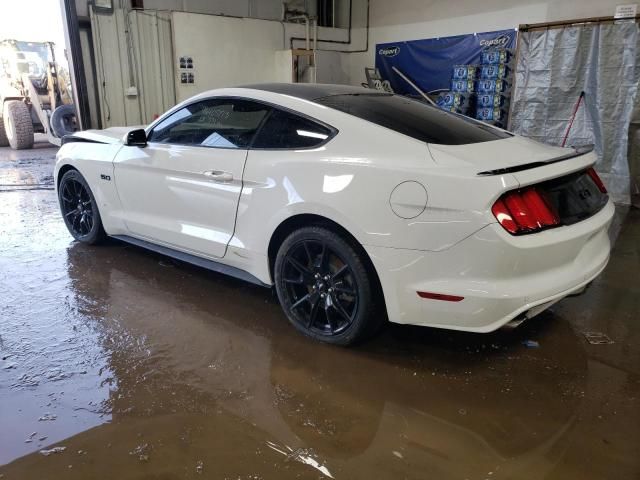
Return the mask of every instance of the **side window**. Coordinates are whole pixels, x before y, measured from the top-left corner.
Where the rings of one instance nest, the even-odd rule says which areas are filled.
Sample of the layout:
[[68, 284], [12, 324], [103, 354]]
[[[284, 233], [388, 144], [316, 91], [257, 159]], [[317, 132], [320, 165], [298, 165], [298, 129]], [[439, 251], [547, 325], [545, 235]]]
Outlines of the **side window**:
[[307, 148], [316, 146], [322, 143], [332, 135], [331, 130], [317, 123], [294, 114], [279, 110], [274, 109], [252, 144], [252, 148], [279, 149]]
[[247, 148], [270, 108], [265, 105], [245, 100], [229, 99], [211, 99], [189, 105], [175, 112], [154, 127], [149, 139], [150, 142], [172, 144], [225, 148]]

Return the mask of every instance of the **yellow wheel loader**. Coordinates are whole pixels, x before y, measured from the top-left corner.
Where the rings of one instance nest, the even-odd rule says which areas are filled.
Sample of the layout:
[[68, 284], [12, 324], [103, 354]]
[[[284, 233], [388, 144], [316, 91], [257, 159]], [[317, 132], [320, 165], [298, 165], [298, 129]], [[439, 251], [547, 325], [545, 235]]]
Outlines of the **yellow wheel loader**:
[[60, 145], [62, 137], [77, 130], [77, 122], [67, 73], [60, 70], [55, 58], [53, 42], [31, 42], [12, 40], [2, 40], [0, 44], [0, 146], [10, 146], [14, 149], [31, 149], [34, 142], [34, 132], [45, 133], [52, 144]]

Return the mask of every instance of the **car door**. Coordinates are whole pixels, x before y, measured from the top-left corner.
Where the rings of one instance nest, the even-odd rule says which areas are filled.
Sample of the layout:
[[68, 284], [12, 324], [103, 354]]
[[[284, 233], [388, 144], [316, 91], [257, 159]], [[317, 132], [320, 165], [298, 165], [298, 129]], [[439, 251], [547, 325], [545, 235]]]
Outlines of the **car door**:
[[123, 219], [132, 236], [201, 256], [212, 257], [223, 257], [234, 231], [237, 208], [242, 186], [242, 176], [249, 145], [269, 110], [268, 106], [242, 99], [212, 98], [187, 105], [158, 122], [148, 134], [148, 144], [144, 147], [124, 146], [114, 160], [114, 173], [116, 186], [121, 201]]

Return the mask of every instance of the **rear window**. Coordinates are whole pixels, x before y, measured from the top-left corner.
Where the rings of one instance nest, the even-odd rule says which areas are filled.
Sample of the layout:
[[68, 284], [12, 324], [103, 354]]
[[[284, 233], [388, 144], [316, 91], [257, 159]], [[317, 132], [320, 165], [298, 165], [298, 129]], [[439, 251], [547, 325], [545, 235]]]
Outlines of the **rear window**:
[[369, 94], [360, 94], [338, 95], [325, 97], [314, 101], [323, 105], [355, 116], [427, 143], [446, 145], [463, 145], [493, 141], [510, 137], [510, 134], [472, 120], [460, 115], [456, 115], [439, 109], [422, 102], [398, 95], [373, 93]]

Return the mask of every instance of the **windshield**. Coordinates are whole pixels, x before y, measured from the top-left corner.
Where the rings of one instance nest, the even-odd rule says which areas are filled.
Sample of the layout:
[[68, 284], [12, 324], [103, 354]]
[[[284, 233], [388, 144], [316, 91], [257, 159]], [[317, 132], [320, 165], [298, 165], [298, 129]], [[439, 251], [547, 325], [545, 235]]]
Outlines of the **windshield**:
[[50, 44], [45, 43], [8, 40], [0, 42], [0, 61], [2, 73], [11, 77], [21, 78], [22, 74], [27, 74], [33, 78], [40, 78], [46, 74], [46, 70], [47, 62], [52, 61], [51, 50]]
[[398, 95], [374, 93], [338, 95], [324, 97], [314, 101], [323, 105], [355, 116], [427, 143], [447, 145], [463, 145], [493, 141], [511, 137], [508, 133], [460, 115], [449, 113], [422, 102]]
[[31, 57], [35, 58], [35, 56], [39, 57], [42, 62], [47, 62], [52, 61], [49, 44], [47, 43], [16, 41], [15, 43], [15, 47], [18, 52], [25, 52]]

